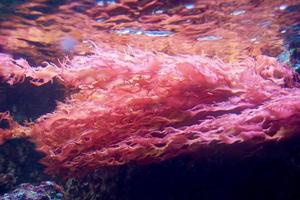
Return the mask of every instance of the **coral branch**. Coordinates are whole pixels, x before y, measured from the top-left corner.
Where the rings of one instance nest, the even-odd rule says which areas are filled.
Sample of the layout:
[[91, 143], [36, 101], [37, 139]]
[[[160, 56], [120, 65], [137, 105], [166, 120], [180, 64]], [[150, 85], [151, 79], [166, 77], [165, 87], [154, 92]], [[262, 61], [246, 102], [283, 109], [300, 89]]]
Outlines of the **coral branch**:
[[[93, 55], [77, 57], [59, 67], [51, 65], [34, 69], [26, 66], [26, 70], [18, 64], [5, 60], [0, 62], [0, 75], [7, 81], [11, 81], [9, 73], [16, 74], [22, 70], [21, 75], [32, 78], [34, 84], [42, 84], [56, 79], [69, 88], [78, 88], [79, 90], [63, 103], [59, 103], [56, 110], [41, 117], [32, 125], [30, 135], [40, 150], [47, 154], [42, 162], [48, 166], [47, 170], [52, 173], [65, 174], [79, 174], [103, 166], [124, 164], [133, 161], [165, 160], [186, 152], [195, 151], [198, 147], [215, 142], [229, 144], [250, 141], [259, 143], [271, 140], [276, 140], [296, 134], [300, 127], [300, 93], [297, 75], [291, 69], [276, 62], [274, 58], [259, 56], [255, 59], [247, 58], [241, 63], [228, 64], [218, 60], [197, 56], [172, 56], [160, 53], [144, 52], [137, 49], [128, 48], [123, 51], [111, 49], [103, 44], [98, 44]], [[13, 79], [12, 83], [19, 82], [24, 79]], [[4, 70], [5, 66], [11, 66], [9, 72]]]

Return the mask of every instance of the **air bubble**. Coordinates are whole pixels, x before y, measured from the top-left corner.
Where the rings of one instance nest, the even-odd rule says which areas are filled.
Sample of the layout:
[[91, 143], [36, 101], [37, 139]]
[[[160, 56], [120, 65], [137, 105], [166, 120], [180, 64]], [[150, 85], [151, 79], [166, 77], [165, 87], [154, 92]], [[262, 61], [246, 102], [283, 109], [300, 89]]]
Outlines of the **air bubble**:
[[114, 4], [118, 3], [114, 0], [97, 0], [96, 2], [98, 6], [102, 6]]
[[148, 30], [146, 31], [139, 29], [129, 28], [125, 28], [123, 29], [115, 30], [116, 33], [122, 35], [132, 34], [135, 35], [144, 35], [154, 37], [165, 37], [170, 35], [174, 33], [171, 31], [152, 30]]
[[288, 5], [284, 4], [284, 5], [279, 6], [279, 10], [283, 10], [282, 11], [288, 8]]
[[161, 37], [165, 37], [170, 35], [174, 33], [171, 31], [165, 31], [155, 30], [151, 30], [149, 31], [145, 31], [144, 34], [148, 36]]
[[247, 12], [244, 10], [236, 10], [234, 11], [230, 14], [236, 16], [241, 15]]
[[186, 4], [185, 7], [187, 9], [191, 9], [195, 8], [195, 5], [193, 4]]
[[200, 37], [196, 39], [199, 41], [212, 41], [224, 39], [222, 37], [216, 36], [203, 36], [205, 37]]

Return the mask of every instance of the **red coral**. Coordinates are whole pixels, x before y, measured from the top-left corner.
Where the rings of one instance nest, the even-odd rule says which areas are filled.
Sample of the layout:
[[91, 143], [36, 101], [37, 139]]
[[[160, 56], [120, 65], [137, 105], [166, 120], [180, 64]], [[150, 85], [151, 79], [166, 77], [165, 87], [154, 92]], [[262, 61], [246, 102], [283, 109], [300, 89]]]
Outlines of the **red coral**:
[[[289, 68], [281, 65], [273, 58], [260, 56], [255, 59], [249, 58], [240, 63], [230, 64], [199, 56], [171, 56], [160, 53], [145, 52], [135, 49], [128, 48], [123, 52], [111, 49], [102, 44], [100, 48], [96, 46], [95, 55], [77, 57], [60, 67], [49, 65], [45, 68], [23, 70], [22, 66], [11, 68], [12, 74], [18, 74], [21, 69], [24, 76], [31, 77], [43, 84], [56, 78], [68, 87], [79, 88], [79, 92], [73, 95], [63, 103], [59, 103], [56, 110], [39, 118], [34, 124], [30, 126], [32, 140], [37, 144], [39, 149], [47, 155], [43, 160], [49, 172], [59, 174], [81, 174], [102, 166], [118, 165], [134, 161], [164, 160], [192, 150], [214, 141], [228, 144], [247, 141], [263, 142], [269, 140], [274, 140], [294, 134], [300, 129], [300, 92], [296, 74]], [[2, 73], [6, 63], [0, 63], [0, 73], [6, 80], [11, 81], [11, 77]], [[14, 78], [13, 83], [22, 79]]]

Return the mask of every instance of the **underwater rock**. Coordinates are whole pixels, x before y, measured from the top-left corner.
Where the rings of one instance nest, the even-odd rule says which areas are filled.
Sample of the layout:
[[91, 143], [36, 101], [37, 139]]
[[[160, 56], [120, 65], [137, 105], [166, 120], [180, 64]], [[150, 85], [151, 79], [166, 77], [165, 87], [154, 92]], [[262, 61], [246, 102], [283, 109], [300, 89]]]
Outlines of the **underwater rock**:
[[67, 179], [64, 183], [64, 190], [67, 195], [67, 199], [78, 200], [88, 200], [92, 199], [103, 200], [113, 200], [126, 199], [128, 195], [124, 193], [127, 189], [123, 186], [130, 177], [130, 167], [126, 168], [122, 167], [115, 167], [111, 168], [107, 168], [99, 169], [85, 176], [86, 177], [76, 178], [77, 177]]
[[2, 196], [0, 196], [0, 200], [61, 200], [63, 199], [63, 195], [61, 190], [54, 182], [48, 181], [44, 181], [46, 182], [42, 182], [38, 185], [33, 185], [28, 183], [24, 183], [20, 185], [14, 190], [11, 192], [7, 193]]
[[11, 190], [16, 186], [20, 184], [25, 182], [30, 183], [41, 181], [48, 178], [43, 172], [44, 168], [39, 162], [43, 155], [35, 150], [35, 145], [27, 140], [25, 139], [13, 139], [5, 142], [4, 144], [0, 145], [0, 195]]

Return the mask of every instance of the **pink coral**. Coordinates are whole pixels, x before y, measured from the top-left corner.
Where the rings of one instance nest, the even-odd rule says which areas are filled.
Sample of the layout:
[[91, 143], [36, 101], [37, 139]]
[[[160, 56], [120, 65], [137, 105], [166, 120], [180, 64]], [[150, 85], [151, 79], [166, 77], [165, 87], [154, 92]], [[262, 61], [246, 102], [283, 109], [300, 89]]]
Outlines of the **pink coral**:
[[[49, 65], [45, 68], [32, 68], [7, 61], [0, 63], [0, 75], [7, 81], [13, 83], [21, 81], [20, 74], [33, 79], [32, 83], [38, 85], [43, 84], [54, 79], [59, 81], [69, 88], [78, 88], [78, 92], [72, 95], [63, 103], [59, 103], [56, 110], [41, 117], [33, 124], [29, 125], [31, 138], [37, 144], [40, 151], [47, 153], [42, 162], [48, 166], [47, 171], [56, 174], [82, 174], [102, 166], [117, 165], [123, 164], [133, 161], [142, 161], [165, 160], [181, 154], [193, 151], [199, 147], [215, 142], [230, 144], [249, 141], [261, 142], [283, 138], [297, 133], [300, 129], [300, 92], [297, 75], [289, 68], [278, 63], [274, 58], [259, 55], [256, 59], [246, 58], [242, 61], [234, 64], [224, 63], [220, 60], [197, 56], [180, 55], [172, 56], [161, 53], [146, 52], [131, 48], [127, 48], [122, 51], [112, 49], [100, 43], [101, 47], [95, 47], [94, 55], [86, 56], [79, 56], [65, 63], [60, 67]], [[10, 73], [18, 76], [8, 76], [4, 70], [7, 65], [11, 66]]]

